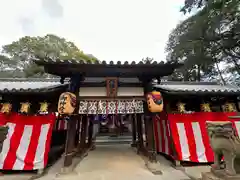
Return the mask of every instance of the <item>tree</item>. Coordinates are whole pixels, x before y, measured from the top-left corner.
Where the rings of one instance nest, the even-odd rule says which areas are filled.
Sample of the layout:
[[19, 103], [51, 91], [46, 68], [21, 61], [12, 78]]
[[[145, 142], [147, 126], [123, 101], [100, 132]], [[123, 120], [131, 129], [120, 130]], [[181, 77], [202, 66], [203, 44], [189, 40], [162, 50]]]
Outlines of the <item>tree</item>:
[[3, 51], [1, 52], [9, 57], [5, 62], [5, 64], [15, 64], [15, 69], [18, 69], [24, 72], [26, 77], [35, 76], [43, 76], [44, 72], [42, 68], [33, 63], [33, 59], [39, 58], [44, 58], [63, 59], [61, 60], [70, 59], [76, 59], [86, 61], [97, 61], [96, 57], [91, 57], [85, 54], [72, 42], [68, 41], [65, 39], [51, 34], [41, 37], [40, 36], [34, 37], [26, 36], [21, 38], [17, 41], [15, 41], [10, 44], [3, 46]]
[[208, 51], [210, 45], [200, 39], [195, 40], [190, 37], [199, 37], [203, 36], [205, 26], [201, 25], [196, 31], [193, 27], [198, 19], [202, 18], [202, 12], [197, 14], [180, 23], [171, 33], [167, 45], [166, 50], [168, 54], [167, 60], [175, 62], [184, 62], [185, 65], [180, 72], [183, 72], [183, 80], [196, 80], [201, 81], [201, 71], [206, 72], [210, 72], [212, 65], [212, 60], [210, 55]]
[[200, 8], [205, 5], [207, 5], [205, 4], [209, 1], [207, 0], [185, 0], [184, 5], [181, 9], [181, 10], [184, 14], [188, 12], [189, 12], [193, 11], [191, 10], [195, 8]]
[[219, 63], [226, 62], [231, 63], [234, 67], [228, 71], [234, 70], [240, 73], [239, 65], [240, 53], [239, 49], [240, 45], [239, 41], [240, 35], [240, 13], [239, 9], [240, 5], [240, 0], [186, 0], [185, 5], [182, 9], [183, 12], [190, 12], [194, 8], [201, 8], [192, 16], [179, 24], [170, 34], [166, 50], [168, 54], [168, 61], [181, 61], [185, 63], [185, 68], [184, 72], [186, 72], [197, 67], [198, 80], [200, 80], [200, 74], [205, 75], [207, 74], [212, 75], [211, 71], [217, 72], [223, 81], [221, 72], [218, 66]]

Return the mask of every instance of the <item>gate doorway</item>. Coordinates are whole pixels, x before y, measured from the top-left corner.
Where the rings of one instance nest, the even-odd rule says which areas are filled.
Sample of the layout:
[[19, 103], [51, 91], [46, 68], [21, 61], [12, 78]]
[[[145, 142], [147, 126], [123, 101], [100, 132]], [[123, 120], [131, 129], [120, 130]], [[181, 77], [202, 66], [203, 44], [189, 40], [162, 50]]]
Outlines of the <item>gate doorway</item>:
[[104, 145], [125, 144], [136, 144], [137, 136], [137, 123], [139, 123], [141, 124], [142, 128], [143, 129], [144, 129], [143, 118], [143, 114], [141, 114], [141, 119], [137, 122], [136, 120], [137, 115], [131, 114], [128, 114], [124, 115], [98, 115], [89, 119], [93, 119], [93, 133], [92, 137], [95, 144], [96, 145]]
[[82, 122], [88, 121], [87, 130], [87, 137], [89, 144], [93, 143], [95, 149], [95, 145], [102, 144], [132, 144], [134, 147], [138, 141], [143, 143], [143, 132], [145, 132], [143, 129], [143, 102], [142, 98], [140, 99], [128, 98], [130, 99], [124, 99], [106, 100], [102, 99], [96, 100], [86, 100], [80, 101], [79, 114], [87, 120], [82, 120]]
[[101, 115], [99, 119], [98, 126], [98, 135], [101, 136], [110, 136], [115, 137], [123, 135], [131, 135], [132, 131], [132, 116], [128, 114], [126, 115]]

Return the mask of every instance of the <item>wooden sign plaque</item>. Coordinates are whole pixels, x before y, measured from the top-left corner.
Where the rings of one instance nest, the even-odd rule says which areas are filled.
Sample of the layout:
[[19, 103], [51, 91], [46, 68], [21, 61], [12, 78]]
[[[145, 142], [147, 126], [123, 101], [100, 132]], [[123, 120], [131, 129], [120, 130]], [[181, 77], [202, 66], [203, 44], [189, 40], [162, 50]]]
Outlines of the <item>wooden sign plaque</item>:
[[118, 82], [118, 78], [113, 77], [109, 77], [107, 78], [106, 79], [106, 87], [107, 97], [116, 97], [117, 95]]

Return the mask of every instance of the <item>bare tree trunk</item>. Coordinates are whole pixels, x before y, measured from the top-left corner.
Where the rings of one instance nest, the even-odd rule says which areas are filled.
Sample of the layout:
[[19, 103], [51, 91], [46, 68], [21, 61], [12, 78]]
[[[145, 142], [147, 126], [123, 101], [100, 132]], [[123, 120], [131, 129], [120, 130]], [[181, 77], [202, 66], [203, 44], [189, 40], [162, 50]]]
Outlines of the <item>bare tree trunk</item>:
[[235, 58], [232, 59], [232, 60], [235, 66], [237, 72], [240, 76], [240, 66], [237, 62]]
[[199, 81], [200, 83], [201, 79], [201, 66], [199, 65], [197, 65], [197, 81]]
[[215, 64], [216, 64], [217, 71], [220, 77], [223, 84], [226, 85], [226, 81], [224, 79], [222, 75], [222, 72], [221, 72], [217, 61]]
[[[227, 55], [228, 56], [230, 56], [232, 61], [235, 66], [237, 72], [240, 76], [240, 66], [237, 61], [236, 59], [240, 59], [240, 56], [236, 55], [234, 55], [234, 54], [230, 52], [225, 49], [224, 50], [224, 46], [222, 49], [223, 53]], [[221, 43], [220, 43], [216, 41], [214, 42], [221, 47], [222, 47]]]
[[223, 50], [225, 54], [233, 58], [231, 58], [231, 59], [233, 63], [235, 66], [237, 72], [240, 76], [240, 65], [238, 64], [236, 59], [239, 59], [240, 57], [233, 54], [225, 50]]
[[184, 75], [184, 81], [189, 81], [189, 74], [188, 70], [186, 70], [183, 75]]

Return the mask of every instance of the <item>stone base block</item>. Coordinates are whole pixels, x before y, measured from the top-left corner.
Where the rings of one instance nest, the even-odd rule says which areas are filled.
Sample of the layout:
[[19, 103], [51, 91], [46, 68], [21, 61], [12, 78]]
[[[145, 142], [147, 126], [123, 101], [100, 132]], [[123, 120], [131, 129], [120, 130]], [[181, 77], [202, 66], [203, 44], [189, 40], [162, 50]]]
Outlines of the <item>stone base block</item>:
[[208, 173], [202, 173], [202, 180], [240, 180], [240, 175], [233, 176], [229, 176], [225, 175], [226, 176], [221, 176], [221, 177], [216, 175], [211, 172], [206, 172]]
[[73, 168], [71, 167], [64, 167], [62, 168], [61, 169], [60, 175], [61, 174], [68, 174], [72, 172], [73, 172]]
[[33, 180], [38, 179], [45, 175], [46, 173], [47, 172], [43, 169], [39, 169], [38, 171], [37, 169], [37, 174], [33, 175], [29, 180]]
[[202, 180], [224, 180], [222, 179], [217, 177], [213, 174], [210, 172], [206, 172], [208, 173], [202, 173]]
[[149, 171], [153, 173], [155, 175], [162, 175], [162, 172], [160, 168], [160, 164], [157, 162], [153, 162], [147, 161], [145, 164], [145, 165]]

